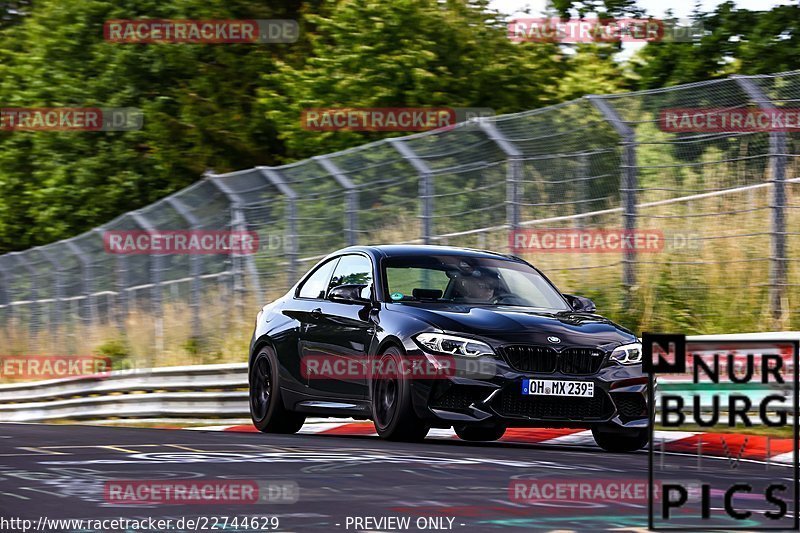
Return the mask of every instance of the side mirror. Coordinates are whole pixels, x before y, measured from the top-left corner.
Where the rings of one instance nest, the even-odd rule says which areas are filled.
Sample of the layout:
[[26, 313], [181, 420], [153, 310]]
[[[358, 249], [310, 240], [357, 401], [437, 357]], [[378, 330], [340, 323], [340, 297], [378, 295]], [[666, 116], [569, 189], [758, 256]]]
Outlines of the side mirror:
[[587, 312], [591, 313], [596, 311], [596, 306], [592, 300], [588, 298], [580, 296], [565, 294], [563, 294], [574, 311], [583, 312]]
[[362, 291], [369, 286], [365, 284], [346, 284], [344, 285], [340, 285], [331, 289], [328, 295], [328, 299], [334, 302], [342, 303], [361, 304], [366, 304], [370, 302], [370, 299], [362, 296]]

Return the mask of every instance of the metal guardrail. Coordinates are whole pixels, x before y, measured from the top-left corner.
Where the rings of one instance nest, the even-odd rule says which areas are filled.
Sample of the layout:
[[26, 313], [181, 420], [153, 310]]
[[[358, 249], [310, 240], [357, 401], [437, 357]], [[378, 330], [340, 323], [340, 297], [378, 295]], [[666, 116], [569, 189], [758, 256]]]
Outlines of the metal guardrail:
[[184, 417], [211, 419], [249, 417], [246, 364], [233, 364], [169, 367], [141, 370], [121, 370], [98, 376], [68, 378], [18, 384], [0, 385], [0, 422], [27, 422], [66, 419], [82, 420], [116, 418], [161, 418]]
[[[0, 385], [0, 422], [30, 422], [66, 419], [77, 420], [171, 418], [216, 419], [249, 418], [247, 365], [243, 363], [194, 366], [169, 367], [141, 370], [121, 370], [98, 376], [68, 378], [27, 383]], [[691, 341], [736, 340], [800, 340], [800, 332], [773, 332], [768, 333], [692, 336], [686, 338]], [[685, 383], [660, 380], [672, 392], [681, 391]], [[752, 390], [755, 397], [760, 398], [764, 390], [756, 388]]]

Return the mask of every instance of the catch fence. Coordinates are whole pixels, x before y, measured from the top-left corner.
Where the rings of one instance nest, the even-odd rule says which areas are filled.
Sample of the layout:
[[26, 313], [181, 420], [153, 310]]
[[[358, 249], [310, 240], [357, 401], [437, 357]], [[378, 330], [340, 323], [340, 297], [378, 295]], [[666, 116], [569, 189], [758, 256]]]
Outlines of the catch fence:
[[[222, 174], [210, 172], [192, 186], [77, 237], [0, 257], [0, 332], [10, 351], [33, 353], [86, 353], [113, 338], [121, 338], [150, 363], [182, 363], [180, 357], [158, 361], [158, 354], [178, 351], [217, 360], [237, 360], [258, 306], [281, 294], [323, 255], [351, 244], [422, 243], [486, 248], [520, 255], [546, 272], [563, 290], [594, 298], [600, 312], [638, 329], [705, 333], [798, 328], [800, 269], [797, 264], [800, 217], [797, 129], [669, 131], [663, 115], [669, 109], [708, 109], [711, 116], [750, 110], [787, 110], [800, 106], [800, 72], [734, 77], [629, 94], [595, 95], [546, 108], [463, 123], [453, 128], [390, 139], [278, 167], [261, 167]], [[104, 233], [129, 230], [246, 230], [258, 233], [260, 249], [253, 255], [125, 255], [106, 252]], [[538, 247], [551, 233], [592, 231], [659, 232], [664, 236], [659, 250], [549, 250]]]

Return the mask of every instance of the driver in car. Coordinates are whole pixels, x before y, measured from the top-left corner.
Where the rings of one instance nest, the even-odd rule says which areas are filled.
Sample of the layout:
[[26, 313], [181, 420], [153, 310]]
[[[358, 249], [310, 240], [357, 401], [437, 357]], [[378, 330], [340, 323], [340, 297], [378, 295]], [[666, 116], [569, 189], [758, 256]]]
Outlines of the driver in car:
[[472, 303], [491, 303], [498, 295], [499, 281], [495, 275], [475, 269], [471, 274], [462, 276], [458, 281], [458, 293], [461, 300]]

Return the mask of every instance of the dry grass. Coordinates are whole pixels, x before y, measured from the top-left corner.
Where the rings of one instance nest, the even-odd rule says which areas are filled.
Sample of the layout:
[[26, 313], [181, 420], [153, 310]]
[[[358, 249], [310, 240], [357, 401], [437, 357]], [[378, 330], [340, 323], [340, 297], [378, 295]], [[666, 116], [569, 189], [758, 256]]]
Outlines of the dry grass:
[[[775, 318], [768, 298], [771, 249], [770, 223], [772, 214], [769, 206], [771, 189], [763, 189], [708, 198], [685, 203], [638, 209], [640, 229], [660, 229], [666, 237], [681, 235], [694, 236], [697, 249], [677, 249], [668, 244], [660, 253], [639, 253], [636, 259], [637, 284], [626, 292], [622, 285], [622, 255], [615, 253], [576, 253], [524, 252], [520, 255], [544, 271], [564, 292], [581, 294], [595, 299], [600, 312], [638, 331], [672, 331], [690, 333], [717, 333], [792, 329], [800, 327], [800, 318], [789, 311], [800, 305], [800, 269], [790, 260], [783, 316]], [[508, 250], [508, 238], [505, 230], [494, 234], [450, 239], [449, 244]], [[583, 219], [582, 228], [622, 228], [621, 215], [612, 214]], [[786, 209], [786, 225], [789, 232], [800, 227], [800, 210]], [[787, 237], [787, 254], [796, 258], [800, 236]], [[575, 227], [573, 221], [566, 223], [525, 226], [533, 228]], [[798, 205], [795, 200], [790, 189], [788, 205]], [[735, 213], [710, 216], [697, 216], [705, 213]]]
[[76, 320], [71, 328], [59, 328], [54, 331], [29, 332], [27, 327], [8, 327], [0, 330], [0, 343], [7, 355], [103, 355], [111, 358], [114, 369], [125, 369], [202, 364], [245, 362], [255, 316], [261, 304], [280, 295], [274, 292], [265, 296], [264, 302], [256, 302], [254, 297], [246, 298], [237, 305], [233, 302], [222, 308], [218, 297], [207, 295], [201, 308], [200, 316], [203, 338], [193, 338], [191, 328], [191, 308], [184, 302], [164, 303], [163, 318], [159, 323], [152, 314], [139, 310], [130, 311], [120, 326], [113, 324], [78, 325]]

